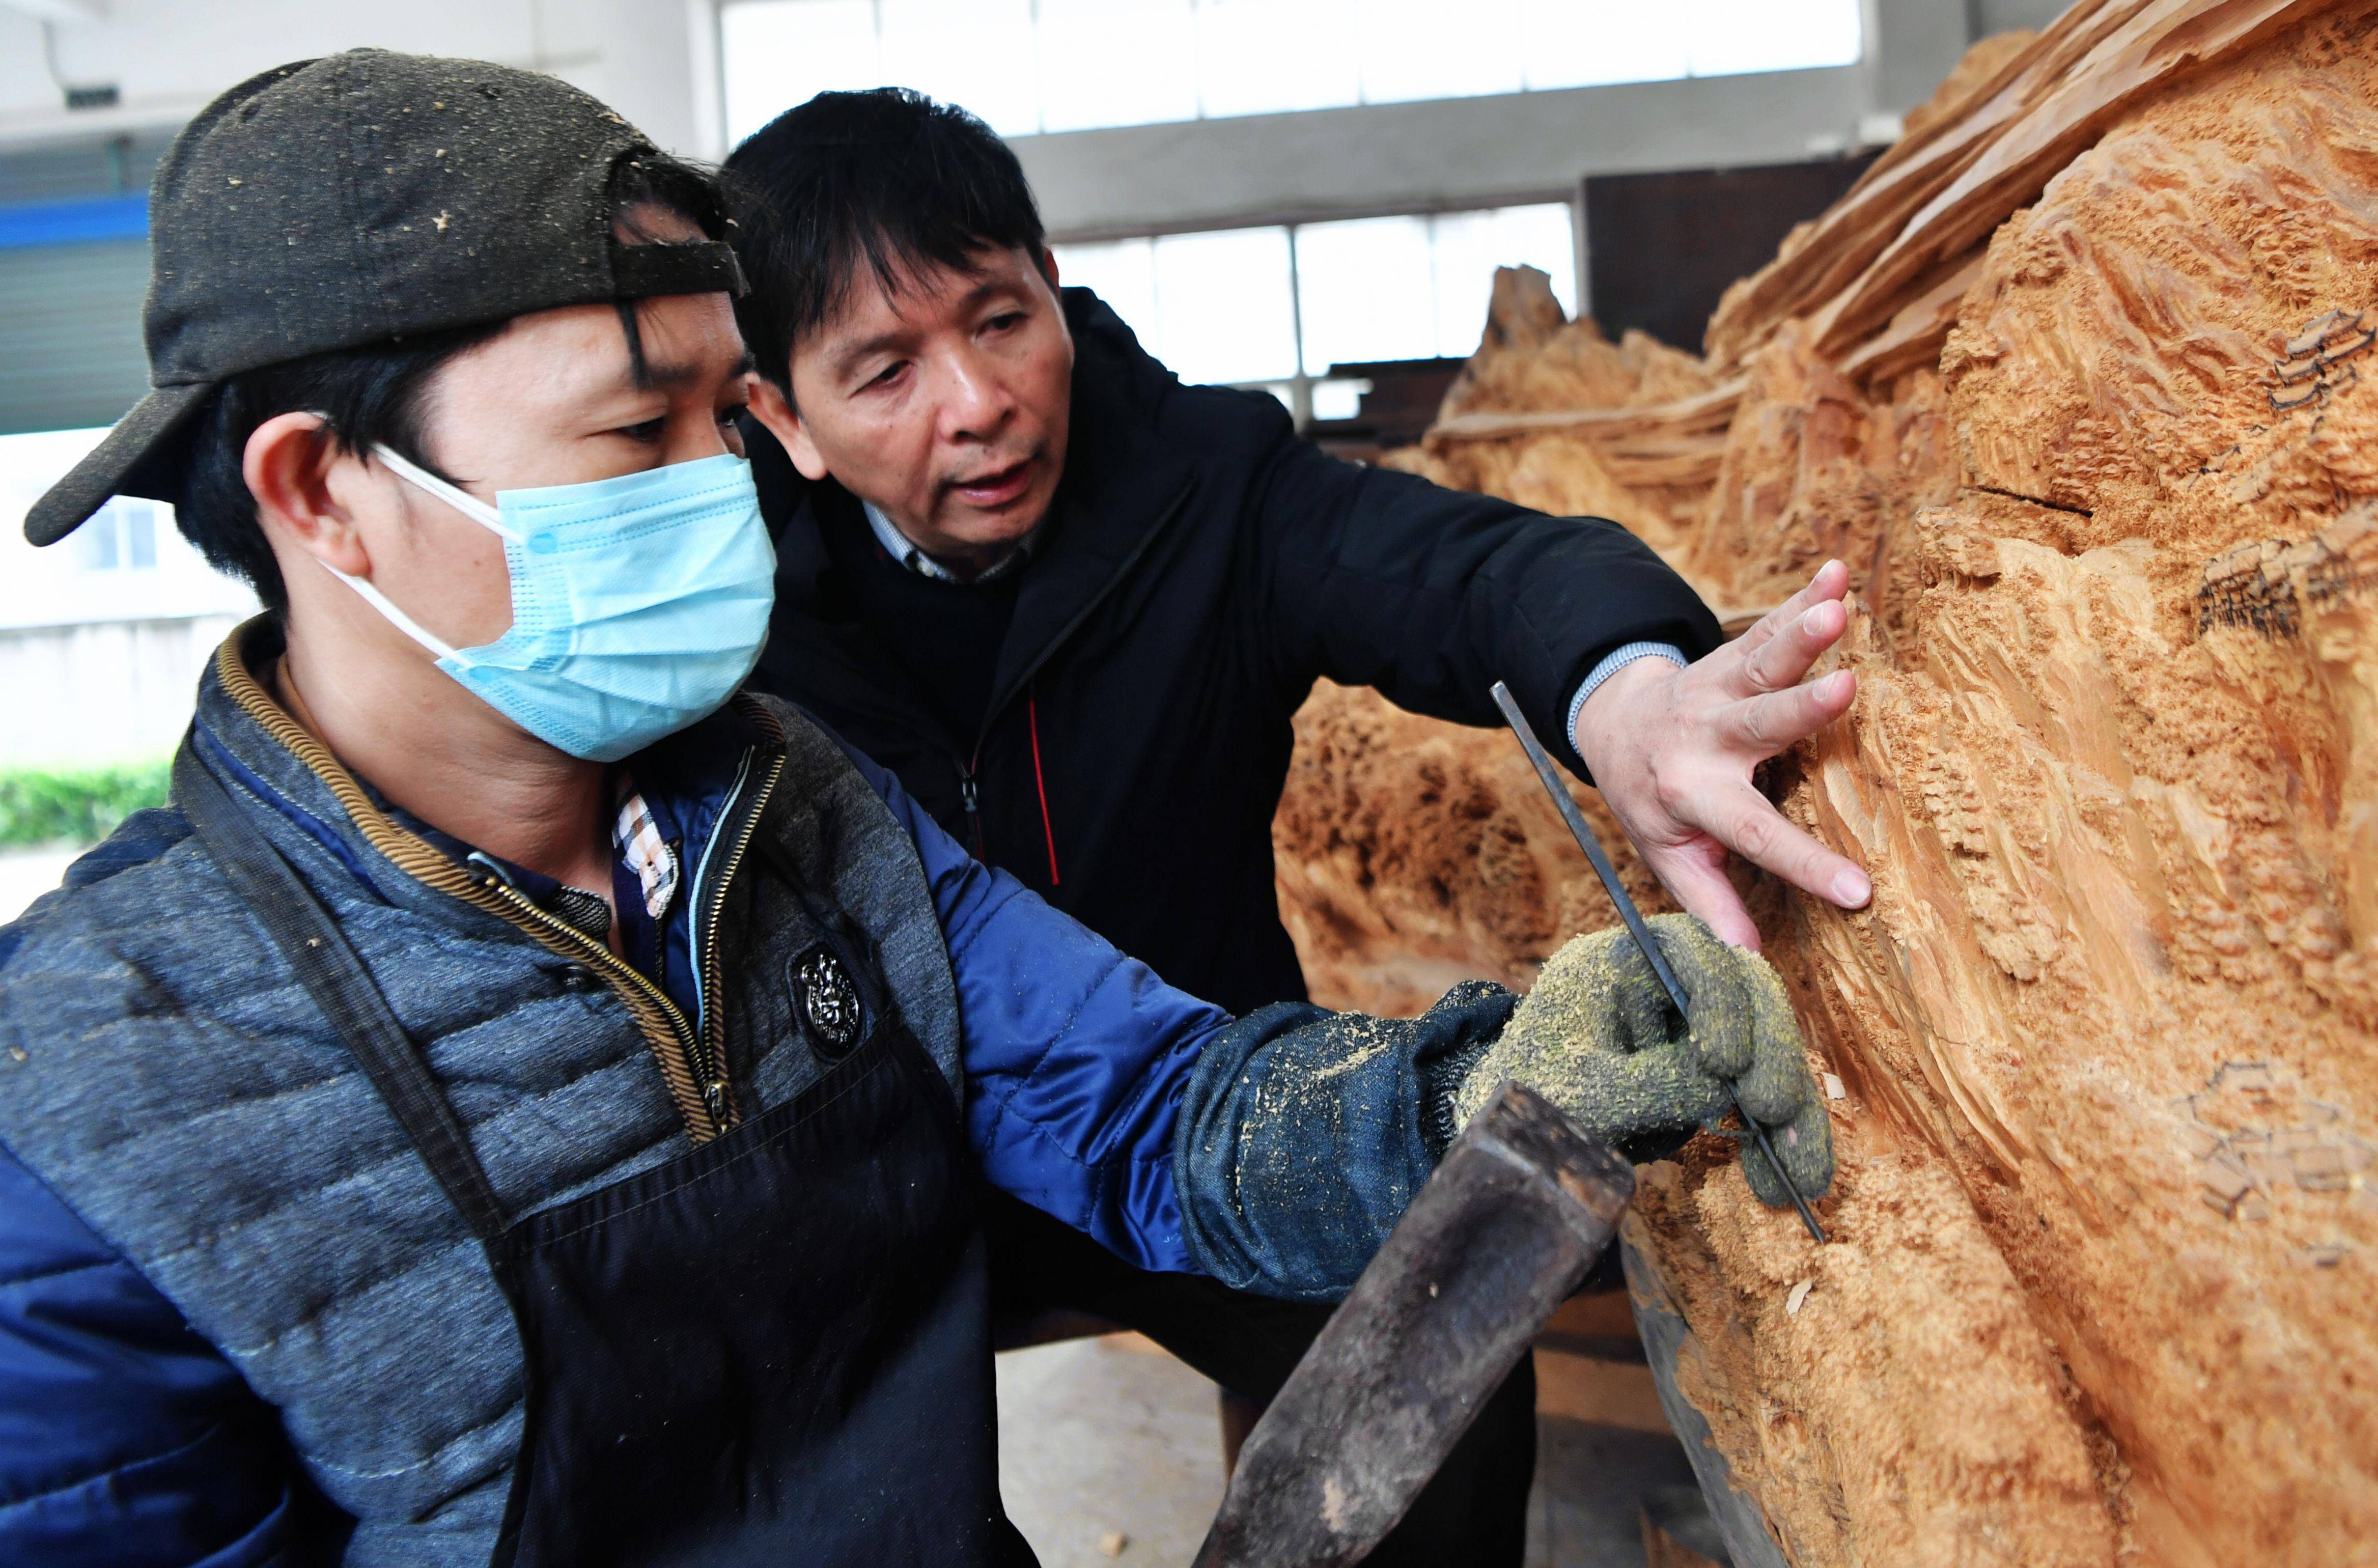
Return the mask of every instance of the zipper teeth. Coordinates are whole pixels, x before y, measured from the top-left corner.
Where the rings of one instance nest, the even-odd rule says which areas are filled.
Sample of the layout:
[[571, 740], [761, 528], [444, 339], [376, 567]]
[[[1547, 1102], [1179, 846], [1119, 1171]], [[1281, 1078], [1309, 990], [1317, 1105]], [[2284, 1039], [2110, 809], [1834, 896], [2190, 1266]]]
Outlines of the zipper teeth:
[[[514, 924], [560, 957], [583, 958], [610, 980], [636, 1020], [693, 1143], [699, 1145], [717, 1135], [692, 1072], [693, 1030], [667, 996], [601, 945], [499, 883], [491, 885], [388, 820], [321, 742], [282, 710], [247, 669], [242, 652], [249, 637], [267, 623], [261, 614], [234, 629], [215, 653], [214, 669], [225, 691], [250, 719], [319, 777], [369, 843], [403, 874], [430, 888]], [[753, 703], [757, 716], [770, 733], [780, 734], [773, 720]]]
[[[719, 814], [717, 826], [695, 864], [688, 888], [689, 907], [694, 926], [699, 926], [714, 859], [721, 851], [725, 827], [736, 818], [745, 802], [745, 787], [750, 779], [757, 748], [746, 748], [741, 755]], [[693, 975], [697, 1004], [692, 1023], [694, 1035], [706, 1037], [710, 1010], [709, 983], [706, 966], [697, 964]], [[697, 929], [694, 934], [697, 943], [701, 933]]]
[[612, 954], [607, 946], [546, 911], [498, 880], [478, 884], [507, 913], [534, 924], [576, 950], [575, 953], [619, 988], [623, 982], [631, 994], [622, 995], [632, 1010], [639, 999], [658, 1014], [673, 1038], [673, 1049], [663, 1049], [658, 1040], [652, 1040], [654, 1055], [694, 1143], [700, 1145], [725, 1129], [715, 1124], [699, 1087], [702, 1081], [693, 1032], [676, 1005], [644, 976]]
[[717, 920], [729, 884], [758, 829], [759, 822], [786, 766], [787, 758], [781, 752], [770, 760], [735, 843], [712, 888], [706, 919], [697, 911], [696, 937], [707, 927], [711, 939], [703, 944], [702, 969], [706, 1004], [701, 1055], [694, 1066], [704, 1074], [703, 1084], [718, 1084], [721, 1104], [712, 1111], [722, 1132], [740, 1121], [731, 1084], [727, 1083], [725, 1067], [725, 1010], [718, 1000], [723, 979], [719, 970]]

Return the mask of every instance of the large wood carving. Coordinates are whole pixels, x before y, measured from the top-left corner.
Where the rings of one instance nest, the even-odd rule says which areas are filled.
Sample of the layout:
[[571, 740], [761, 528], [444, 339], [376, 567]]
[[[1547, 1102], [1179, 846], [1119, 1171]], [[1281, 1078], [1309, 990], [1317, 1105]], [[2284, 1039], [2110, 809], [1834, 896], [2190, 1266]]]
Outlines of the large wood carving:
[[[1859, 612], [1840, 657], [1862, 682], [1849, 720], [1771, 769], [1786, 813], [1874, 872], [1874, 907], [1848, 916], [1759, 880], [1751, 901], [1809, 1030], [1815, 1065], [1839, 1081], [1829, 1247], [1755, 1203], [1719, 1146], [1646, 1171], [1630, 1231], [1694, 1335], [1680, 1383], [1790, 1562], [1815, 1564], [2305, 1564], [2378, 1561], [2378, 24], [2371, 5], [2276, 0], [2084, 0], [2042, 36], [1988, 44], [1859, 186], [1720, 306], [1702, 361], [1566, 322], [1528, 276], [1502, 277], [1489, 338], [1410, 467], [1557, 510], [1602, 512], [1642, 532], [1731, 616], [1775, 603], [1832, 555], [1852, 563]], [[1462, 974], [1521, 982], [1565, 933], [1611, 918], [1507, 736], [1436, 724], [1331, 688], [1309, 704], [1279, 831], [1282, 903], [1325, 1000], [1411, 1008]]]

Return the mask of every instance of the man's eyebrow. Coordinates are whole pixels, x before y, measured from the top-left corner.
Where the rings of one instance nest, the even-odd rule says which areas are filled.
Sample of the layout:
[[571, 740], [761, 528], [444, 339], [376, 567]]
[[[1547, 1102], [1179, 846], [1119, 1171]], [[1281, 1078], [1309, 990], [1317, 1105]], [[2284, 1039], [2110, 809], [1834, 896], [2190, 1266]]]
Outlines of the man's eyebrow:
[[[900, 326], [846, 342], [829, 341], [824, 357], [836, 370], [845, 370], [871, 353], [897, 346], [912, 329], [904, 321]], [[983, 276], [959, 297], [960, 309], [972, 308], [991, 294], [1018, 292], [1021, 281], [1010, 278]]]
[[[714, 361], [695, 360], [647, 362], [640, 387], [675, 388], [702, 379], [710, 375]], [[753, 355], [747, 346], [724, 378], [729, 379], [751, 373], [756, 367]]]
[[838, 371], [847, 371], [859, 361], [877, 353], [897, 346], [907, 335], [909, 329], [905, 325], [860, 339], [833, 343], [826, 356], [830, 364]]

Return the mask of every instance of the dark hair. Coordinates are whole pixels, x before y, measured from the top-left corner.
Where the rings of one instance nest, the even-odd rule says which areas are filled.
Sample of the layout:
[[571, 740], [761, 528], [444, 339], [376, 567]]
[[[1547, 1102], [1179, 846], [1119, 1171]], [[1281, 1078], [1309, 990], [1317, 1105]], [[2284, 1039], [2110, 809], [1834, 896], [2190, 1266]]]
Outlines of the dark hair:
[[791, 349], [840, 310], [862, 266], [891, 293], [899, 291], [905, 275], [930, 264], [970, 271], [975, 252], [987, 248], [1039, 250], [1046, 236], [1032, 193], [1015, 152], [973, 114], [904, 88], [882, 88], [861, 92], [825, 92], [779, 116], [738, 147], [726, 164], [739, 205], [733, 240], [751, 289], [737, 305], [741, 330], [760, 372], [789, 395]]
[[[242, 373], [222, 382], [193, 418], [175, 517], [180, 532], [215, 569], [246, 581], [275, 616], [287, 613], [286, 590], [243, 474], [246, 446], [258, 426], [286, 412], [314, 412], [326, 416], [324, 437], [343, 453], [361, 454], [380, 444], [432, 473], [453, 481], [425, 453], [419, 425], [422, 391], [433, 373], [453, 358], [498, 335], [508, 323], [502, 319], [431, 334], [317, 354]], [[647, 153], [623, 161], [613, 170], [608, 195], [616, 222], [643, 241], [652, 237], [633, 221], [632, 209], [654, 205], [681, 215], [715, 241], [731, 227], [717, 175], [661, 154]], [[633, 300], [617, 302], [634, 372], [641, 385], [647, 376]]]

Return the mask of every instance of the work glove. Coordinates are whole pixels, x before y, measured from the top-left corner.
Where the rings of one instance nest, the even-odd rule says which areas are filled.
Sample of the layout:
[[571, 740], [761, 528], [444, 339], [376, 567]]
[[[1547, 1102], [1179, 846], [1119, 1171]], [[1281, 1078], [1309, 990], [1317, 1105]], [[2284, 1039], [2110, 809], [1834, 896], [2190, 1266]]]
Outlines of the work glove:
[[[1812, 1200], [1828, 1189], [1833, 1173], [1827, 1110], [1804, 1059], [1800, 1035], [1780, 978], [1762, 958], [1722, 940], [1698, 916], [1670, 913], [1648, 922], [1688, 1001], [1689, 1029], [1682, 1027], [1662, 985], [1625, 927], [1574, 938], [1551, 958], [1497, 1038], [1464, 1070], [1453, 1091], [1451, 1126], [1463, 1126], [1507, 1077], [1546, 1096], [1584, 1129], [1638, 1162], [1664, 1155], [1731, 1109], [1723, 1083], [1732, 1080], [1747, 1114], [1764, 1126], [1802, 1195]], [[1745, 1135], [1740, 1157], [1752, 1191], [1770, 1206], [1786, 1206], [1791, 1198], [1754, 1141]]]

